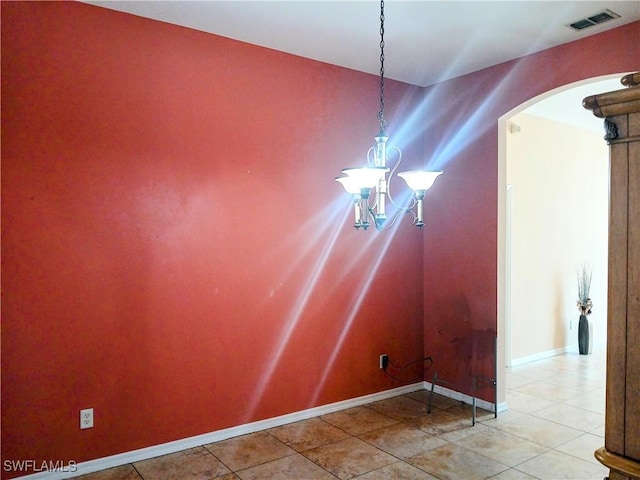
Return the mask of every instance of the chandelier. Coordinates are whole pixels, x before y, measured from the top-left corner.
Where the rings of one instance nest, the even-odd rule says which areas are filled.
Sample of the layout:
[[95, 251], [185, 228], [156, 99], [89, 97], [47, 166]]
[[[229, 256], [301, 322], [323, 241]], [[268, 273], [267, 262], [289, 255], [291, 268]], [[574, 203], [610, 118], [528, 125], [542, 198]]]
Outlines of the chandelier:
[[[391, 195], [389, 184], [400, 164], [402, 159], [402, 153], [398, 147], [387, 145], [388, 137], [385, 133], [386, 127], [386, 122], [384, 118], [384, 19], [384, 0], [380, 1], [380, 109], [378, 115], [380, 127], [380, 133], [375, 137], [375, 145], [370, 148], [367, 154], [367, 166], [354, 168], [346, 168], [341, 171], [345, 175], [334, 179], [342, 184], [346, 191], [353, 196], [355, 217], [354, 228], [367, 230], [370, 225], [369, 219], [373, 219], [373, 223], [378, 231], [390, 229], [401, 214], [413, 214], [413, 224], [422, 229], [424, 225], [423, 216], [423, 201], [426, 190], [430, 188], [442, 171], [426, 171], [418, 170], [398, 172], [397, 176], [403, 178], [409, 187], [414, 193], [411, 203], [404, 206], [397, 203]], [[386, 202], [387, 198], [398, 210], [387, 227]], [[398, 158], [392, 168], [387, 167], [388, 158], [387, 151], [394, 151]]]

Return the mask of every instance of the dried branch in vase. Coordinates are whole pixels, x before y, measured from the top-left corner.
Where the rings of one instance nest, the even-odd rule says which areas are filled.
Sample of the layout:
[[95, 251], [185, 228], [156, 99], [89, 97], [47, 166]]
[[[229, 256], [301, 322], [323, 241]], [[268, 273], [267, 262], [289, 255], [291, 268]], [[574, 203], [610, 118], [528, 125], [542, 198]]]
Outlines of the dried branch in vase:
[[578, 290], [578, 298], [577, 305], [582, 315], [589, 315], [592, 311], [592, 301], [589, 296], [592, 277], [592, 269], [587, 263], [582, 264], [577, 274]]

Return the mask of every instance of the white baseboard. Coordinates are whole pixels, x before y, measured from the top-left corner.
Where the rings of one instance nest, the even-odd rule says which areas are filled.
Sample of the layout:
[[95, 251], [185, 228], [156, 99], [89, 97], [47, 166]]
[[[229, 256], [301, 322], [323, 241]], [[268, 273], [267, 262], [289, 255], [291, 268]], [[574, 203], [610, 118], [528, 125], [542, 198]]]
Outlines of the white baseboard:
[[[556, 349], [540, 352], [535, 354], [511, 360], [511, 364], [506, 367], [508, 368], [517, 367], [525, 364], [568, 353], [578, 353], [578, 345], [576, 343]], [[592, 350], [599, 350], [606, 349], [607, 344], [606, 339], [593, 344], [592, 346]]]
[[577, 344], [562, 347], [557, 349], [545, 351], [523, 357], [511, 360], [511, 364], [507, 367], [515, 367], [523, 365], [528, 363], [563, 354], [576, 351], [578, 350]]
[[[473, 397], [471, 396], [436, 384], [434, 387], [434, 392], [449, 398], [460, 401], [471, 406], [473, 403]], [[482, 399], [476, 398], [476, 403], [477, 407], [490, 411], [494, 411], [494, 403], [492, 403]], [[501, 403], [498, 403], [497, 408], [498, 413], [503, 412], [507, 410], [507, 405], [506, 401]], [[430, 391], [432, 386], [433, 385], [429, 382], [424, 381], [424, 389]]]
[[[431, 390], [431, 382], [420, 382], [414, 384], [342, 401], [263, 420], [170, 442], [110, 456], [75, 464], [72, 471], [68, 468], [64, 471], [46, 471], [18, 477], [21, 480], [62, 480], [140, 461], [180, 451], [279, 426], [363, 405], [423, 389]], [[457, 391], [436, 385], [433, 392], [472, 405], [472, 397]], [[478, 398], [475, 404], [480, 408], [492, 411], [494, 404]], [[507, 410], [506, 403], [500, 403], [498, 407], [498, 413]]]
[[75, 464], [71, 471], [45, 471], [19, 477], [22, 480], [62, 480], [152, 458], [163, 455], [169, 454], [242, 435], [248, 434], [307, 419], [366, 404], [419, 390], [425, 386], [420, 382], [414, 384], [342, 401], [284, 415], [242, 425], [136, 450]]

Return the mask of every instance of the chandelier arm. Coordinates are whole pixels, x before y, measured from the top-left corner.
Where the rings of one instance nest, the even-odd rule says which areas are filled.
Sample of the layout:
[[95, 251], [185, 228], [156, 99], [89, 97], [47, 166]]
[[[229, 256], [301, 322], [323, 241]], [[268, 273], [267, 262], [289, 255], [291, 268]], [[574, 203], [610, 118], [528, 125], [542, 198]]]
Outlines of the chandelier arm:
[[398, 155], [398, 159], [394, 166], [390, 171], [389, 178], [387, 182], [387, 195], [389, 199], [393, 205], [400, 209], [406, 209], [410, 210], [414, 208], [417, 203], [417, 201], [413, 195], [412, 197], [412, 201], [409, 206], [406, 207], [401, 205], [395, 201], [391, 193], [390, 182], [391, 179], [399, 167], [402, 160], [402, 152], [398, 147], [394, 146], [388, 147], [395, 150]]
[[375, 147], [371, 146], [373, 147], [370, 147], [367, 153], [367, 167], [371, 167], [375, 165]]
[[[374, 200], [370, 204], [371, 200], [367, 200], [367, 211], [374, 219], [376, 214], [372, 211], [377, 207], [377, 195], [371, 194], [369, 198]], [[375, 153], [376, 147], [370, 147], [367, 153], [367, 164], [370, 168], [376, 165], [375, 158]], [[373, 187], [370, 191], [377, 191], [377, 187]]]
[[386, 231], [392, 228], [395, 224], [399, 217], [404, 214], [411, 214], [413, 217], [412, 225], [416, 224], [417, 218], [416, 214], [414, 213], [412, 209], [408, 208], [403, 208], [399, 211], [393, 216], [390, 221], [386, 222], [384, 228], [378, 228], [376, 224], [376, 229], [381, 232]]

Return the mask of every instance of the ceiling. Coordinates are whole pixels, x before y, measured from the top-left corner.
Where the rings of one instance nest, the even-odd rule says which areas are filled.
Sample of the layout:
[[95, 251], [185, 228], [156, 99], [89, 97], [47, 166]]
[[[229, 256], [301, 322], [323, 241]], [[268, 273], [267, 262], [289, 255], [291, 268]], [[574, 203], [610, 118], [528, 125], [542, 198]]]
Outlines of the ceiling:
[[582, 107], [582, 101], [585, 97], [617, 90], [624, 88], [620, 82], [621, 75], [616, 75], [611, 78], [607, 78], [584, 82], [558, 92], [551, 92], [542, 100], [534, 99], [534, 103], [526, 108], [523, 112], [529, 114], [549, 119], [566, 124], [596, 132], [604, 136], [604, 120], [595, 116], [592, 111]]
[[[385, 77], [420, 86], [426, 86], [627, 24], [640, 19], [640, 1], [603, 0], [561, 1], [531, 1], [385, 0]], [[87, 3], [207, 32], [368, 73], [379, 75], [380, 5], [378, 1], [305, 0], [209, 1], [150, 0], [134, 1], [86, 0]], [[529, 113], [600, 131], [602, 122], [581, 107], [581, 101], [585, 96], [621, 88], [619, 76], [604, 83], [580, 87], [544, 101], [530, 109]], [[621, 17], [578, 31], [569, 28], [569, 24], [606, 10], [611, 10]]]
[[[612, 0], [563, 1], [475, 1], [385, 0], [385, 77], [420, 86], [426, 86], [620, 26], [640, 19], [640, 2]], [[378, 0], [338, 1], [334, 0], [260, 1], [120, 1], [88, 0], [91, 4], [204, 31], [368, 73], [379, 74], [379, 22], [380, 6]], [[621, 17], [577, 32], [566, 25], [596, 14], [606, 9], [616, 12]]]

